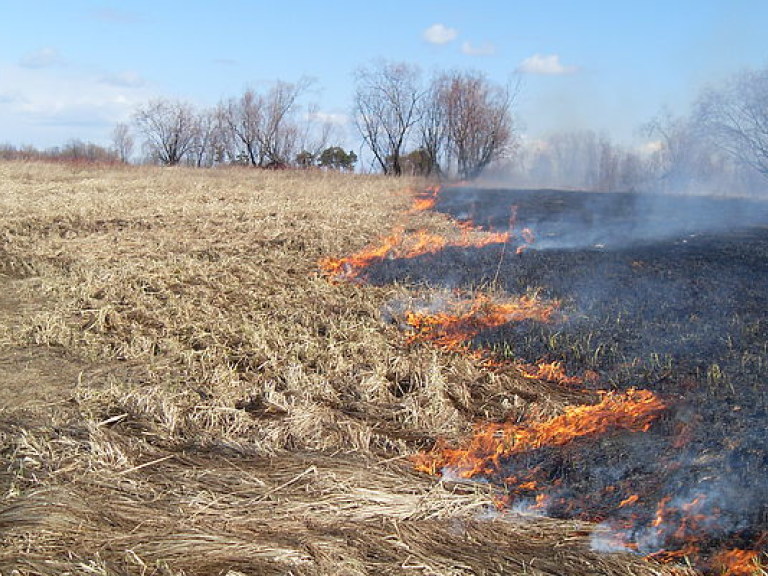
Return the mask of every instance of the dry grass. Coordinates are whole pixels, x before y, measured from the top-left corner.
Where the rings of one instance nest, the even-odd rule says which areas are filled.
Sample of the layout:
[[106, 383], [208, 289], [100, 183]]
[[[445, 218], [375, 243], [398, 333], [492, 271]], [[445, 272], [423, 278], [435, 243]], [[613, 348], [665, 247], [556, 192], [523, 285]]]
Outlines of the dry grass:
[[392, 303], [419, 296], [406, 286], [381, 287], [330, 281], [318, 271], [319, 259], [353, 253], [397, 226], [443, 231], [452, 225], [442, 215], [409, 212], [411, 193], [424, 183], [319, 173], [133, 168], [84, 168], [32, 163], [0, 163], [0, 369], [6, 404], [0, 408], [1, 574], [305, 574], [669, 574], [675, 571], [627, 554], [601, 555], [589, 550], [589, 525], [496, 513], [490, 489], [448, 486], [412, 472], [405, 458], [439, 438], [465, 435], [477, 418], [502, 419], [557, 412], [569, 397], [514, 374], [490, 373], [468, 357], [408, 342], [385, 312]]

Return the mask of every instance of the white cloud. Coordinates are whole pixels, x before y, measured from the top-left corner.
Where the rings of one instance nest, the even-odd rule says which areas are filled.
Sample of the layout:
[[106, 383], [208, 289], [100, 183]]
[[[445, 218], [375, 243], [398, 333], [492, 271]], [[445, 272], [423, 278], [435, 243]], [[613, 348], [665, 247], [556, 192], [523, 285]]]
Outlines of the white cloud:
[[125, 71], [117, 74], [105, 76], [100, 79], [101, 83], [117, 87], [132, 88], [142, 87], [145, 83], [144, 78], [136, 72], [130, 71]]
[[78, 138], [97, 142], [106, 140], [115, 122], [127, 120], [138, 105], [144, 103], [153, 95], [146, 85], [135, 85], [138, 75], [133, 76], [134, 86], [125, 86], [126, 80], [130, 84], [131, 76], [123, 77], [123, 83], [105, 82], [104, 78], [83, 71], [79, 71], [70, 66], [63, 68], [30, 68], [0, 64], [0, 75], [14, 90], [0, 95], [0, 123], [3, 127], [3, 139], [15, 144], [30, 144], [42, 147], [59, 144], [73, 138]]
[[315, 121], [320, 123], [341, 126], [345, 125], [350, 121], [347, 114], [317, 111], [310, 114], [310, 118]]
[[495, 54], [496, 50], [495, 46], [490, 43], [484, 43], [479, 45], [475, 45], [468, 41], [467, 41], [462, 44], [462, 51], [464, 54], [476, 56], [486, 56]]
[[426, 41], [430, 43], [439, 45], [446, 44], [454, 40], [458, 36], [458, 32], [455, 28], [450, 28], [440, 23], [435, 23], [423, 32], [423, 36]]
[[561, 63], [559, 55], [556, 54], [544, 55], [537, 53], [523, 60], [517, 68], [517, 71], [522, 73], [542, 75], [564, 75], [576, 73], [579, 69], [574, 66], [566, 66]]
[[48, 47], [26, 54], [19, 62], [20, 66], [27, 68], [43, 68], [61, 65], [64, 63], [58, 51], [53, 48]]

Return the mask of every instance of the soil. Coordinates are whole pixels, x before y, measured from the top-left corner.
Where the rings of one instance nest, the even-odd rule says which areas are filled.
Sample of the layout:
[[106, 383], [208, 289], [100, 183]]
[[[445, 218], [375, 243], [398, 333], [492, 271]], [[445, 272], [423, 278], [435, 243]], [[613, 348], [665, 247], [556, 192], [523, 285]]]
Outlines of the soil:
[[[70, 412], [68, 406], [71, 401], [77, 382], [78, 374], [87, 367], [85, 363], [72, 360], [61, 349], [41, 347], [14, 347], [2, 346], [0, 350], [0, 406], [2, 410], [23, 421], [26, 426], [48, 424]], [[22, 316], [32, 314], [42, 308], [42, 302], [33, 297], [35, 285], [35, 279], [13, 279], [0, 276], [0, 325], [7, 326], [14, 330], [20, 325]]]

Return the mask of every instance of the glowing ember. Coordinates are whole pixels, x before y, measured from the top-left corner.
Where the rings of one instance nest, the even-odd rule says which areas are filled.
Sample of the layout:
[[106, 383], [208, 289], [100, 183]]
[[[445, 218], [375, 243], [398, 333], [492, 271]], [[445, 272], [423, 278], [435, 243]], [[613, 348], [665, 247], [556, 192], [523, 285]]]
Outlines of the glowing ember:
[[435, 451], [414, 456], [413, 461], [418, 470], [432, 474], [440, 474], [445, 468], [454, 471], [460, 476], [466, 478], [499, 474], [503, 468], [500, 461], [513, 455], [545, 446], [562, 446], [580, 437], [600, 435], [613, 430], [645, 431], [665, 407], [664, 403], [650, 391], [631, 389], [623, 393], [606, 393], [597, 405], [568, 406], [562, 415], [543, 422], [530, 422], [526, 424], [486, 424], [478, 428], [473, 436], [463, 448], [438, 447]]

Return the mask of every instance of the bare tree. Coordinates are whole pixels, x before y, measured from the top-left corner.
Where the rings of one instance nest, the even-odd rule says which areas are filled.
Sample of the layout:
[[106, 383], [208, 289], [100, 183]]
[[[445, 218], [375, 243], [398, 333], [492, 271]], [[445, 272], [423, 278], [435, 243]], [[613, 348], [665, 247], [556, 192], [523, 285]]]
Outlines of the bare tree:
[[302, 167], [306, 167], [314, 163], [314, 161], [319, 159], [321, 153], [329, 147], [329, 142], [333, 139], [338, 139], [337, 126], [325, 116], [319, 112], [316, 105], [310, 105], [303, 123], [301, 123], [301, 128], [297, 148], [299, 152], [297, 155], [297, 163]]
[[483, 74], [471, 72], [451, 74], [442, 81], [442, 102], [446, 112], [449, 151], [457, 167], [458, 175], [464, 179], [476, 178], [490, 162], [507, 154], [514, 144], [514, 135], [511, 108], [517, 93], [517, 87], [492, 85]]
[[722, 160], [723, 153], [714, 147], [714, 140], [703, 137], [702, 124], [694, 118], [674, 116], [669, 110], [663, 109], [658, 115], [644, 126], [644, 130], [647, 135], [657, 139], [657, 149], [650, 159], [649, 170], [655, 174], [656, 185], [667, 191], [681, 191], [720, 179], [718, 165]]
[[138, 109], [134, 116], [134, 120], [139, 130], [145, 137], [145, 146], [150, 155], [166, 165], [177, 165], [191, 151], [198, 129], [197, 124], [198, 120], [194, 110], [191, 105], [177, 100], [161, 99], [155, 99]]
[[134, 140], [128, 124], [124, 123], [117, 123], [112, 132], [112, 139], [113, 147], [121, 163], [128, 163], [132, 154], [134, 145]]
[[297, 149], [302, 132], [294, 116], [297, 109], [297, 101], [312, 83], [307, 79], [303, 79], [296, 83], [290, 83], [279, 81], [270, 89], [264, 100], [263, 124], [260, 137], [263, 152], [268, 164], [275, 166], [286, 165], [292, 161], [298, 151]]
[[224, 156], [224, 137], [217, 110], [215, 109], [208, 109], [200, 111], [198, 115], [194, 140], [189, 155], [189, 159], [190, 163], [198, 167], [207, 166], [211, 166], [222, 161]]
[[232, 98], [220, 106], [218, 115], [229, 131], [234, 148], [233, 153], [237, 159], [244, 159], [253, 166], [261, 166], [265, 160], [260, 143], [261, 126], [263, 122], [264, 106], [263, 97], [259, 95], [252, 89], [247, 89], [239, 98]]
[[311, 84], [310, 80], [302, 80], [296, 83], [278, 81], [266, 94], [260, 94], [252, 89], [247, 89], [240, 97], [231, 99], [219, 106], [219, 116], [230, 135], [230, 140], [234, 145], [236, 158], [244, 160], [251, 165], [260, 167], [290, 164], [297, 153], [302, 134], [302, 130], [296, 118], [298, 107], [298, 100]]
[[433, 79], [422, 101], [421, 120], [419, 124], [420, 138], [420, 159], [423, 163], [422, 169], [425, 176], [436, 175], [443, 176], [443, 164], [446, 160], [448, 131], [447, 126], [447, 111], [445, 106], [444, 97], [448, 90], [446, 84], [448, 80], [446, 76], [438, 76]]
[[731, 78], [719, 88], [708, 89], [698, 101], [694, 115], [697, 122], [713, 140], [715, 144], [738, 160], [758, 170], [763, 176], [768, 177], [768, 68], [757, 71], [747, 70]]
[[380, 62], [369, 67], [359, 69], [355, 75], [356, 86], [353, 111], [355, 125], [384, 173], [398, 176], [402, 173], [401, 157], [412, 130], [419, 120], [422, 91], [419, 84], [420, 72], [416, 67], [403, 63], [392, 63]]

